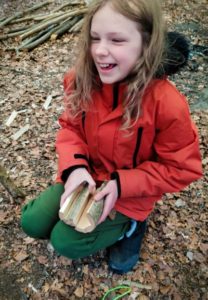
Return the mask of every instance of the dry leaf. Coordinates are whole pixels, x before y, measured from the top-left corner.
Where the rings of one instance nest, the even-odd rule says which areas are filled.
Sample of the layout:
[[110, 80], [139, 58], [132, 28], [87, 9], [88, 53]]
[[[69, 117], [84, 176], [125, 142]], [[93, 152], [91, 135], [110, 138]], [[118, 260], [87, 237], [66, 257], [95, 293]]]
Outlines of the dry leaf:
[[74, 291], [74, 293], [78, 298], [82, 298], [84, 294], [84, 292], [83, 287], [79, 287], [75, 289], [77, 290]]
[[149, 300], [150, 298], [148, 296], [144, 295], [140, 295], [138, 299], [139, 300]]
[[48, 263], [48, 258], [45, 256], [38, 256], [37, 259], [39, 263], [44, 265]]
[[3, 223], [5, 221], [8, 214], [8, 212], [0, 211], [0, 223]]
[[16, 261], [20, 262], [28, 258], [29, 256], [26, 252], [22, 251], [21, 252], [15, 255], [14, 258]]
[[163, 286], [161, 287], [160, 288], [160, 292], [164, 295], [168, 294], [169, 290], [170, 292], [171, 286]]

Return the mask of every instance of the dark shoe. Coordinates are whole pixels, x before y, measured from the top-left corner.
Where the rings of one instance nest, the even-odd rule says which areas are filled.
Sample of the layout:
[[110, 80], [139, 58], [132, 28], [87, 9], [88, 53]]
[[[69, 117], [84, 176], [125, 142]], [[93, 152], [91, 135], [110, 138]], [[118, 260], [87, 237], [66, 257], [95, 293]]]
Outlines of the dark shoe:
[[131, 270], [135, 266], [139, 259], [139, 255], [142, 242], [146, 229], [146, 221], [142, 222], [137, 222], [137, 226], [133, 234], [129, 237], [125, 236], [122, 240], [120, 240], [110, 247], [109, 248], [109, 268], [114, 272], [118, 274], [121, 274], [126, 273]]

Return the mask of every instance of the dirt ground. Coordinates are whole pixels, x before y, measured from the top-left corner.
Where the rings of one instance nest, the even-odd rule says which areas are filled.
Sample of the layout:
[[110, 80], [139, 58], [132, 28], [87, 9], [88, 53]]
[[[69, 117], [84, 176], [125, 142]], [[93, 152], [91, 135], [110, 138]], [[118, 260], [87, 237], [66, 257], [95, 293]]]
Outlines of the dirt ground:
[[[1, 184], [0, 187], [0, 264], [0, 300], [32, 300], [101, 299], [107, 290], [123, 283], [131, 286], [132, 294], [122, 299], [161, 300], [208, 300], [208, 266], [207, 262], [208, 252], [207, 226], [208, 168], [207, 150], [208, 138], [208, 95], [207, 80], [208, 76], [207, 65], [208, 56], [207, 37], [208, 24], [206, 15], [207, 1], [183, 0], [164, 0], [163, 4], [169, 30], [176, 30], [186, 35], [191, 45], [191, 53], [188, 65], [181, 73], [170, 78], [187, 97], [190, 105], [192, 117], [198, 127], [200, 139], [200, 147], [203, 163], [204, 177], [179, 193], [165, 195], [157, 205], [149, 220], [149, 226], [142, 249], [140, 263], [135, 267], [134, 271], [122, 276], [113, 274], [108, 271], [105, 251], [81, 260], [72, 261], [58, 255], [48, 241], [35, 240], [26, 236], [20, 228], [20, 213], [22, 205], [54, 182], [56, 171], [56, 159], [54, 147], [55, 135], [58, 128], [57, 119], [63, 109], [63, 96], [62, 81], [64, 73], [72, 66], [76, 54], [77, 34], [65, 34], [62, 38], [55, 41], [49, 41], [29, 52], [6, 51], [7, 48], [17, 45], [18, 41], [13, 39], [0, 41], [0, 155], [1, 165], [5, 167], [10, 177], [26, 196], [25, 200], [20, 201], [11, 196]], [[12, 1], [0, 0], [0, 17], [9, 16], [34, 4], [39, 1]], [[14, 141], [14, 134], [27, 124], [29, 129], [18, 139]], [[5, 125], [12, 111], [17, 111], [18, 115], [10, 126]], [[43, 10], [49, 11], [63, 2], [56, 0]], [[44, 109], [43, 105], [48, 97], [53, 97], [49, 109]]]

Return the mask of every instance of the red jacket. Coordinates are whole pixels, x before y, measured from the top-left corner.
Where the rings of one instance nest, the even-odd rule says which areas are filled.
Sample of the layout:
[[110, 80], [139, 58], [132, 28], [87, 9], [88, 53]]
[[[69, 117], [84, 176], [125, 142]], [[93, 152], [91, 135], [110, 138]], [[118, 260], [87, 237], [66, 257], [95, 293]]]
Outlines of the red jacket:
[[[153, 81], [151, 85], [147, 90], [142, 101], [142, 114], [133, 128], [133, 134], [129, 136], [120, 127], [124, 110], [121, 99], [126, 88], [124, 84], [116, 85], [110, 85], [104, 84], [102, 90], [93, 92], [93, 103], [91, 109], [82, 115], [80, 119], [72, 122], [65, 111], [59, 119], [61, 127], [57, 136], [56, 147], [59, 159], [59, 169], [57, 181], [60, 182], [63, 171], [73, 166], [80, 165], [86, 166], [95, 180], [101, 181], [116, 177], [120, 196], [115, 205], [116, 210], [136, 220], [145, 220], [153, 209], [155, 203], [165, 193], [175, 192], [179, 191], [202, 175], [201, 161], [200, 157], [197, 133], [196, 129], [190, 118], [189, 109], [185, 99], [167, 79], [159, 79]], [[66, 92], [70, 81], [74, 78], [73, 73], [69, 73], [65, 76], [64, 85]]]

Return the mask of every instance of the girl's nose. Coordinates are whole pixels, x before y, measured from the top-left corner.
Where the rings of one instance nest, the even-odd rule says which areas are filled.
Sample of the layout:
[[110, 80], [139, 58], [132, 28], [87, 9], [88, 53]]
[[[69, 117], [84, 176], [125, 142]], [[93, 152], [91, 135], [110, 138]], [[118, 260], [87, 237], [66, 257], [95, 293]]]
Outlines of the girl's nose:
[[99, 55], [104, 56], [108, 55], [109, 51], [107, 45], [105, 43], [101, 42], [97, 44], [96, 47], [95, 51], [96, 55]]

